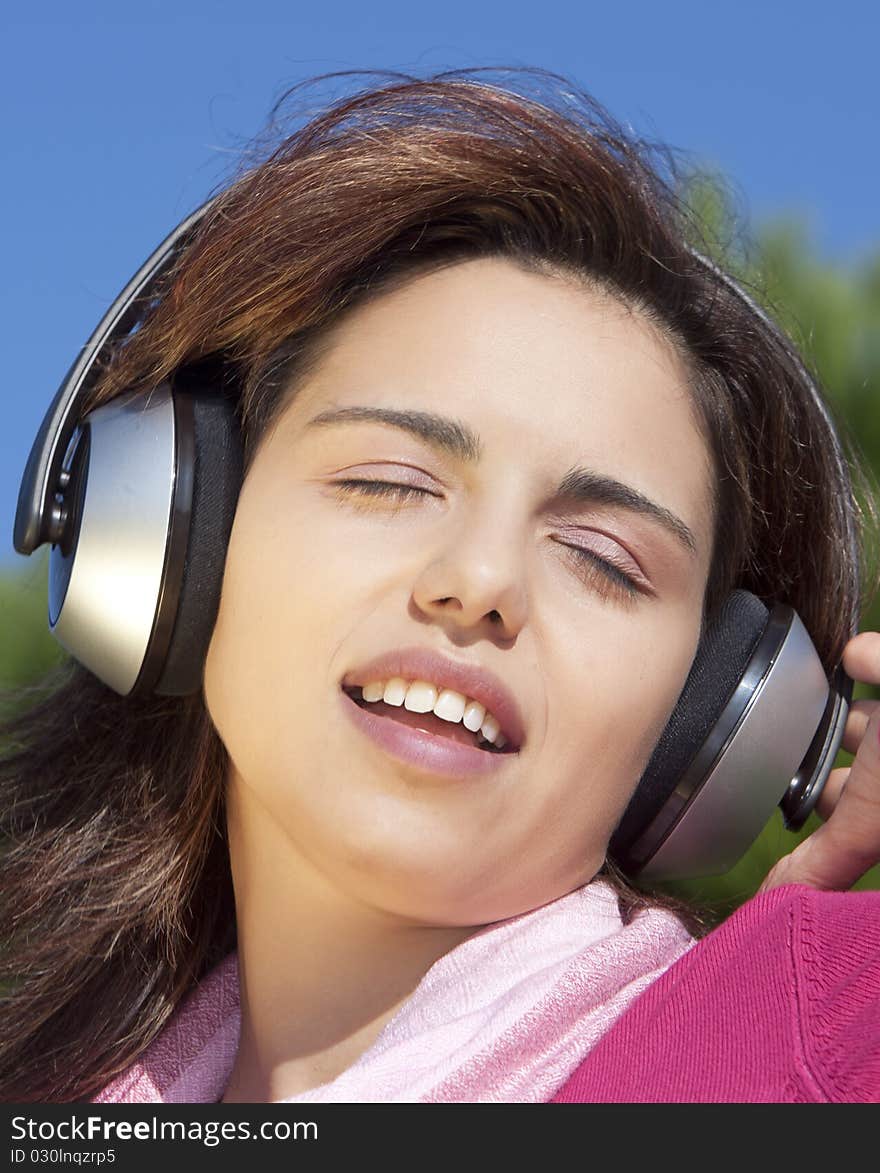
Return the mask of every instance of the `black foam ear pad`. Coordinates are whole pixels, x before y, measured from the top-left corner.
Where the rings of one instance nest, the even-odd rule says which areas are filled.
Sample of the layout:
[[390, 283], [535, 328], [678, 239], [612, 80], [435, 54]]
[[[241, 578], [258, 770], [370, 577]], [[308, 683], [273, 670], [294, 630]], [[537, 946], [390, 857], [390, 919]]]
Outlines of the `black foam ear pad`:
[[218, 390], [196, 393], [175, 389], [176, 416], [179, 400], [181, 421], [187, 412], [186, 401], [191, 405], [192, 449], [192, 496], [188, 527], [185, 562], [173, 629], [164, 665], [154, 691], [162, 695], [186, 695], [201, 688], [206, 656], [218, 610], [227, 549], [242, 482], [243, 455], [240, 431], [232, 401]]
[[699, 644], [683, 689], [638, 785], [610, 841], [608, 854], [619, 860], [652, 821], [670, 796], [732, 697], [767, 626], [769, 611], [762, 601], [750, 592], [741, 589], [731, 592], [714, 619], [708, 626]]

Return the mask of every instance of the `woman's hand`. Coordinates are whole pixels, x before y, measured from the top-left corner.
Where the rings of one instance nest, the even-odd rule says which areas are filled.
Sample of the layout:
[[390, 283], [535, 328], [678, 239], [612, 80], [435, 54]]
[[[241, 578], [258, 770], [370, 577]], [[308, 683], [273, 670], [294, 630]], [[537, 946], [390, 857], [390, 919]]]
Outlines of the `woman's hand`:
[[[880, 701], [863, 699], [851, 703], [841, 747], [855, 756], [851, 766], [831, 770], [816, 808], [824, 824], [773, 866], [758, 891], [764, 891], [786, 883], [804, 883], [820, 889], [848, 889], [870, 868], [880, 861]], [[859, 633], [848, 642], [843, 654], [843, 667], [854, 681], [880, 685], [880, 632], [867, 631]]]

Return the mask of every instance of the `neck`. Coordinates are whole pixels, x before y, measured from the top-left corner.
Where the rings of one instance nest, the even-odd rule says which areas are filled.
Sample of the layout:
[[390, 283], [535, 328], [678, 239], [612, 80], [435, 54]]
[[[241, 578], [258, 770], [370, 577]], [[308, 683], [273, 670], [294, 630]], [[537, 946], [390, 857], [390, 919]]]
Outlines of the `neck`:
[[235, 892], [241, 1005], [240, 1046], [222, 1102], [272, 1103], [329, 1082], [351, 1066], [370, 1046], [434, 963], [483, 926], [436, 926], [418, 923], [366, 904], [335, 886], [292, 843], [257, 803], [240, 801], [240, 790], [231, 780], [227, 796], [230, 858]]

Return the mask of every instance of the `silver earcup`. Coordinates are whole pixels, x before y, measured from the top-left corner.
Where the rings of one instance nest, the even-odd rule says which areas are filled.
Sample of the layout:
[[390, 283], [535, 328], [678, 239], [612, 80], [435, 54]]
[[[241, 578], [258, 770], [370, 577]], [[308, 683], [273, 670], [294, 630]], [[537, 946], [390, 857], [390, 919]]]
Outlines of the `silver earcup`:
[[90, 413], [71, 442], [59, 494], [57, 526], [60, 536], [51, 549], [49, 573], [49, 621], [52, 632], [75, 658], [121, 695], [185, 695], [198, 691], [219, 604], [226, 554], [242, 481], [243, 451], [234, 399], [226, 395], [215, 368], [210, 364], [203, 370], [192, 368], [146, 394], [125, 393]]
[[[778, 647], [759, 647], [708, 739], [661, 809], [630, 850], [634, 860], [650, 852], [638, 875], [649, 882], [725, 872], [745, 854], [785, 795], [803, 763], [828, 705], [829, 683], [818, 654], [798, 615], [789, 608], [774, 608], [775, 621], [785, 624]], [[832, 765], [836, 747], [825, 756], [822, 783]]]
[[70, 502], [63, 541], [51, 546], [49, 561], [49, 625], [54, 636], [73, 656], [118, 693], [129, 694], [140, 676], [160, 612], [175, 493], [185, 488], [177, 483], [177, 439], [172, 394], [166, 384], [147, 395], [125, 394], [89, 413], [73, 438], [65, 465], [65, 500]]

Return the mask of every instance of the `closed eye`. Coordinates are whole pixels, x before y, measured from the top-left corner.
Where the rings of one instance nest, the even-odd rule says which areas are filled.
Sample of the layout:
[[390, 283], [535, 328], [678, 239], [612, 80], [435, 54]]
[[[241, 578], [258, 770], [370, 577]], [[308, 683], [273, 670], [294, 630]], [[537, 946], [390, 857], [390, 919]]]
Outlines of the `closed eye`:
[[416, 495], [438, 496], [430, 491], [414, 486], [392, 482], [352, 479], [347, 479], [334, 482], [334, 486], [371, 496], [380, 496], [391, 497], [403, 500]]
[[[334, 486], [346, 493], [355, 493], [370, 497], [388, 497], [402, 502], [416, 496], [439, 496], [421, 487], [392, 482], [350, 478], [334, 482]], [[641, 593], [635, 579], [622, 568], [610, 561], [583, 547], [566, 543], [559, 543], [574, 553], [576, 560], [590, 568], [597, 569], [616, 587], [625, 593], [628, 597], [633, 598]]]
[[560, 544], [573, 551], [579, 561], [600, 570], [607, 578], [631, 597], [637, 596], [640, 591], [635, 579], [623, 569], [612, 562], [597, 555], [594, 551], [578, 546], [567, 543]]

